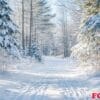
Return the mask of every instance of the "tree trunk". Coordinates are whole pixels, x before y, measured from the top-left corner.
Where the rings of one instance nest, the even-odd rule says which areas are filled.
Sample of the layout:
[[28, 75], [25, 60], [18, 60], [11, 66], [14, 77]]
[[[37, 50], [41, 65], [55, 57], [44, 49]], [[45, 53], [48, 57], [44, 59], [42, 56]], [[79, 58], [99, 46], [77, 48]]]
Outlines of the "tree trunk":
[[24, 0], [22, 0], [22, 48], [24, 52], [25, 48], [25, 40], [24, 37], [25, 39], [24, 27]]
[[32, 5], [33, 1], [31, 0], [30, 7], [30, 28], [29, 41], [29, 55], [31, 55], [31, 51], [30, 53], [31, 49], [32, 43], [32, 36], [33, 24], [33, 8], [32, 10], [33, 6], [32, 8], [33, 4]]
[[63, 36], [64, 48], [64, 57], [68, 57], [69, 55], [69, 43], [68, 38], [67, 25], [67, 18], [64, 18], [68, 16], [65, 16], [65, 11], [63, 11]]

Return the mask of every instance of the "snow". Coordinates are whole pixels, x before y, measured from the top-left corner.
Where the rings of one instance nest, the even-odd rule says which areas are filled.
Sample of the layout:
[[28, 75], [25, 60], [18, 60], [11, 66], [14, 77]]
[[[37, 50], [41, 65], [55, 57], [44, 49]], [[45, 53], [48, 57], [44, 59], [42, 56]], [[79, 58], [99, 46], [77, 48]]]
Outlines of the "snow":
[[[100, 13], [99, 13], [95, 15], [93, 15], [90, 17], [88, 19], [85, 24], [82, 28], [82, 33], [86, 33], [92, 30], [92, 31], [97, 32], [96, 31], [100, 32]], [[92, 33], [94, 32], [90, 32]]]
[[22, 63], [16, 63], [16, 65], [12, 65], [17, 67], [17, 69], [9, 69], [9, 71], [5, 72], [0, 72], [0, 100], [91, 100], [91, 96], [92, 91], [100, 90], [99, 83], [100, 85], [100, 79], [99, 74], [94, 76], [87, 76], [85, 71], [81, 68], [77, 67], [77, 62], [75, 59], [71, 58], [61, 59], [63, 58], [57, 57], [43, 57], [44, 59], [45, 60], [41, 63], [40, 64], [35, 62], [23, 59], [21, 62]]

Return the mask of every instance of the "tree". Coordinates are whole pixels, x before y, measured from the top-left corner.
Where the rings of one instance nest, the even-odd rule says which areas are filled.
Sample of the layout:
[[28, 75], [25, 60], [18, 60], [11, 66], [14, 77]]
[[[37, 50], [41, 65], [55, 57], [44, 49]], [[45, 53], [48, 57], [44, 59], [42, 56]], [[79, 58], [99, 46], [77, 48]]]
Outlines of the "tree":
[[75, 35], [78, 30], [79, 25], [78, 27], [80, 21], [80, 17], [78, 17], [82, 15], [79, 15], [80, 9], [80, 8], [76, 3], [74, 0], [66, 0], [68, 1], [64, 0], [57, 0], [57, 6], [59, 7], [60, 11], [60, 15], [61, 17], [59, 21], [60, 24], [59, 25], [62, 35], [63, 53], [64, 57], [69, 57], [71, 53], [71, 50], [70, 50], [73, 45], [75, 45], [76, 41], [75, 43], [76, 40], [75, 39], [76, 36]]
[[[34, 0], [34, 2], [31, 1], [31, 3], [30, 8], [31, 6], [30, 13], [30, 30], [29, 43], [29, 47], [33, 46], [31, 45], [35, 43], [38, 47], [39, 45], [40, 50], [42, 54], [45, 54], [43, 49], [44, 49], [46, 45], [49, 45], [48, 48], [50, 52], [51, 50], [51, 46], [50, 46], [52, 43], [52, 42], [53, 41], [49, 40], [53, 38], [53, 31], [52, 33], [53, 23], [52, 24], [51, 19], [55, 16], [51, 14], [50, 8], [47, 3], [46, 0]], [[47, 53], [50, 54], [50, 53], [51, 52]]]
[[45, 54], [45, 49], [44, 51], [45, 48], [49, 49], [47, 54], [50, 55], [51, 50], [52, 46], [51, 48], [53, 36], [53, 30], [52, 32], [54, 25], [51, 21], [53, 17], [54, 18], [55, 15], [51, 14], [51, 10], [46, 0], [38, 0], [37, 5], [37, 10], [38, 8], [34, 21], [35, 26], [34, 24], [35, 28], [35, 36], [36, 38], [35, 39], [38, 45], [40, 45], [40, 47], [42, 54], [46, 55]]
[[[19, 37], [18, 36], [19, 41], [22, 46], [22, 50], [24, 50], [26, 55], [31, 56], [30, 54], [32, 46], [35, 44], [37, 45], [40, 50], [42, 54], [44, 54], [44, 50], [43, 50], [46, 46], [47, 45], [48, 45], [48, 49], [49, 49], [48, 55], [51, 54], [53, 46], [52, 39], [53, 41], [53, 30], [54, 24], [53, 26], [52, 18], [54, 18], [54, 14], [51, 14], [51, 9], [46, 0], [28, 0], [30, 1], [24, 0], [17, 0], [17, 2], [12, 1], [15, 5], [14, 14], [13, 18], [19, 27], [19, 29], [21, 33]], [[15, 14], [18, 13], [17, 15]], [[20, 41], [21, 40], [23, 41]]]
[[24, 27], [24, 0], [22, 0], [22, 48], [24, 52], [25, 48], [25, 33], [24, 30], [25, 32]]
[[84, 1], [84, 7], [83, 5], [84, 13], [83, 20], [82, 22], [80, 35], [79, 33], [78, 38], [79, 43], [73, 48], [74, 52], [72, 53], [75, 54], [78, 58], [79, 60], [80, 58], [81, 64], [91, 66], [96, 68], [94, 69], [99, 69], [100, 71], [100, 33], [99, 35], [100, 31], [100, 4], [99, 2], [100, 0], [86, 0], [88, 1]]
[[31, 57], [31, 51], [32, 41], [32, 37], [33, 25], [33, 0], [31, 0], [30, 5], [30, 27], [29, 40], [29, 54]]
[[15, 33], [19, 32], [17, 30], [17, 26], [15, 25], [10, 17], [11, 17], [11, 13], [12, 11], [7, 2], [5, 1], [7, 0], [0, 0], [0, 47], [2, 47], [4, 49], [10, 54], [17, 57], [20, 55], [19, 52], [18, 48], [19, 48], [18, 44], [15, 37]]
[[40, 50], [38, 45], [36, 45], [35, 41], [34, 44], [33, 43], [30, 49], [30, 55], [31, 57], [36, 59], [37, 61], [41, 62], [42, 58]]

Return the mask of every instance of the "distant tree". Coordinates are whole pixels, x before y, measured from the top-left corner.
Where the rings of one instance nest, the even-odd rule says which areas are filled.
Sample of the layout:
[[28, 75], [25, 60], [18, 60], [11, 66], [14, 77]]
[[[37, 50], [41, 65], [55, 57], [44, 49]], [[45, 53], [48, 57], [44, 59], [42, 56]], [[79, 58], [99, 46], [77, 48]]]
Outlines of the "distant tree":
[[51, 21], [53, 17], [54, 19], [55, 15], [53, 14], [51, 14], [51, 10], [46, 0], [39, 0], [37, 3], [37, 7], [38, 11], [37, 12], [35, 20], [34, 18], [35, 22], [34, 20], [35, 24], [35, 33], [36, 39], [35, 37], [36, 42], [40, 45], [43, 45], [39, 48], [41, 48], [41, 52], [45, 55], [44, 49], [47, 48], [48, 49], [48, 53], [46, 54], [50, 55], [51, 53], [49, 52], [52, 52], [52, 49], [50, 48], [54, 47], [50, 45], [52, 45], [53, 37], [53, 29], [54, 25]]
[[49, 8], [48, 4], [46, 0], [34, 0], [34, 3], [33, 0], [31, 0], [30, 7], [30, 27], [29, 42], [29, 53], [30, 55], [30, 50], [31, 46], [35, 43], [38, 47], [39, 45], [38, 49], [39, 47], [42, 54], [46, 54], [43, 52], [46, 50], [42, 50], [46, 47], [47, 43], [48, 45], [49, 52], [47, 53], [50, 54], [52, 46], [50, 45], [52, 45], [52, 41], [51, 41], [53, 38], [53, 34], [52, 30], [54, 25], [53, 24], [51, 21], [51, 19], [55, 16], [51, 14], [50, 7]]
[[38, 45], [34, 42], [31, 47], [30, 50], [30, 56], [34, 58], [38, 61], [41, 62], [42, 60], [42, 56]]
[[25, 13], [24, 9], [25, 11], [24, 6], [24, 0], [22, 0], [22, 48], [24, 52], [25, 50], [25, 34], [24, 30], [25, 32], [24, 23], [25, 19], [24, 21], [24, 14], [25, 16], [24, 11]]
[[[58, 21], [59, 21], [59, 25], [62, 35], [62, 41], [63, 47], [62, 45], [63, 51], [63, 56], [65, 57], [69, 57], [71, 53], [71, 48], [74, 44], [75, 46], [76, 41], [75, 37], [75, 33], [79, 31], [78, 30], [81, 14], [80, 16], [80, 10], [79, 10], [80, 8], [77, 3], [73, 0], [66, 0], [68, 1], [64, 0], [57, 0], [57, 5], [59, 8], [59, 12], [61, 13], [59, 13], [61, 17], [60, 17]], [[71, 21], [68, 20], [70, 20], [71, 18]], [[69, 18], [70, 15], [70, 19]]]
[[32, 41], [32, 37], [33, 25], [33, 0], [31, 0], [30, 5], [30, 27], [29, 40], [29, 54], [31, 57], [31, 51]]

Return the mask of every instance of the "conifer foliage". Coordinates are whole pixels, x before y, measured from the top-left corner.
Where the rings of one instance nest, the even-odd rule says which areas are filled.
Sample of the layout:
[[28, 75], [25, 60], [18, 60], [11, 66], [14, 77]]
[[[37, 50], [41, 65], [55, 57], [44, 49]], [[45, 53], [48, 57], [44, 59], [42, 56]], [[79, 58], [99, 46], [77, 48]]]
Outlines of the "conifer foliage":
[[74, 47], [74, 51], [73, 53], [78, 57], [81, 62], [81, 64], [83, 64], [95, 67], [97, 69], [99, 68], [100, 70], [100, 0], [88, 0], [84, 1], [84, 14], [82, 24], [81, 31], [78, 37], [78, 39], [79, 43]]
[[19, 55], [20, 54], [18, 49], [19, 47], [16, 40], [15, 35], [15, 33], [19, 32], [17, 31], [17, 27], [13, 22], [11, 18], [12, 9], [10, 8], [6, 0], [0, 0], [0, 47], [4, 49], [8, 52], [8, 54], [18, 57]]
[[37, 61], [41, 62], [42, 58], [42, 56], [38, 45], [35, 44], [37, 43], [33, 43], [31, 47], [30, 53], [31, 57], [34, 57]]

